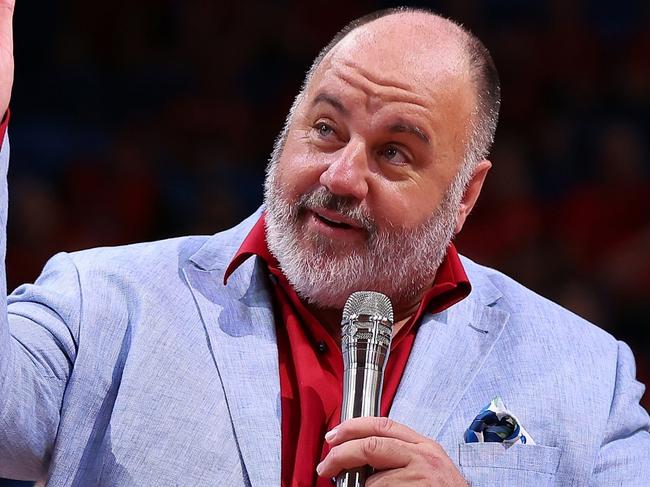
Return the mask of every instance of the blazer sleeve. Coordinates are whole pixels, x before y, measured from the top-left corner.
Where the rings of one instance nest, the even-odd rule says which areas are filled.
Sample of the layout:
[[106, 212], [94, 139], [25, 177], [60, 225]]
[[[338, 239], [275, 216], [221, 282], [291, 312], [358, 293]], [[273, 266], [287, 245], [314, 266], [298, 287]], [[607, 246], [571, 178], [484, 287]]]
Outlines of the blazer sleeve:
[[7, 193], [6, 175], [9, 156], [9, 144], [6, 135], [0, 153], [0, 263], [1, 278], [0, 283], [0, 477], [30, 480], [41, 478], [45, 473], [56, 435], [65, 387], [75, 359], [81, 304], [77, 272], [70, 258], [65, 254], [60, 254], [49, 261], [42, 274], [34, 284], [20, 286], [11, 296], [6, 298], [6, 278], [4, 262], [6, 245]]
[[[608, 420], [602, 445], [597, 456], [591, 484], [595, 486], [612, 486], [616, 485], [635, 486], [647, 486], [650, 478], [650, 420], [647, 412], [639, 403], [645, 389], [644, 385], [635, 379], [636, 370], [633, 355], [629, 347], [624, 342], [619, 342], [616, 381]], [[588, 417], [583, 426], [589, 428]]]

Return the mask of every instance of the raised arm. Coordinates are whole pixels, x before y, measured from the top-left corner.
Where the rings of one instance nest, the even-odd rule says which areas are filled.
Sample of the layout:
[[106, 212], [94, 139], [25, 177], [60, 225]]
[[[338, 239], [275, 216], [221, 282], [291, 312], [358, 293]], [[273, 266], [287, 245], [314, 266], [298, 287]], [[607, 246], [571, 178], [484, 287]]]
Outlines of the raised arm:
[[0, 0], [0, 112], [4, 114], [8, 108], [12, 89], [14, 73], [13, 40], [13, 16], [15, 0]]
[[[35, 480], [45, 475], [56, 436], [65, 386], [76, 354], [75, 332], [78, 322], [80, 303], [76, 270], [68, 257], [63, 254], [53, 258], [35, 284], [22, 286], [7, 298], [4, 261], [6, 245], [7, 199], [6, 175], [9, 157], [8, 137], [5, 133], [0, 154], [0, 392], [0, 477]], [[0, 0], [0, 112], [7, 113], [13, 80], [13, 53], [12, 32], [13, 0]]]

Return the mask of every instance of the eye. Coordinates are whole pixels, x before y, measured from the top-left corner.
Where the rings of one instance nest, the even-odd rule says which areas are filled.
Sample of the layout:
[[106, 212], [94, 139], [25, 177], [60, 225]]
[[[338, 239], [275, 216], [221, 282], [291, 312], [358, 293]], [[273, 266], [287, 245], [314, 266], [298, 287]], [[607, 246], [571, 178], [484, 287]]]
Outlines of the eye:
[[404, 153], [401, 149], [394, 145], [388, 145], [380, 151], [380, 156], [387, 160], [390, 163], [396, 165], [404, 165], [408, 163], [408, 159]]
[[314, 127], [319, 137], [326, 138], [334, 134], [334, 130], [331, 126], [324, 122], [318, 122]]

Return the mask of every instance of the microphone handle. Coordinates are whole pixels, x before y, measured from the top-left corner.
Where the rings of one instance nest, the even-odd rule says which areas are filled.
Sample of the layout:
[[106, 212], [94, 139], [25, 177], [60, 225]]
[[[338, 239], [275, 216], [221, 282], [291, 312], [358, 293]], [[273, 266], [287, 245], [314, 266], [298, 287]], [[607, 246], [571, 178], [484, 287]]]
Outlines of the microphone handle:
[[341, 422], [351, 418], [373, 416], [379, 416], [380, 412], [380, 403], [383, 379], [383, 367], [381, 368], [375, 363], [368, 362], [362, 364], [354, 362], [344, 369], [343, 388], [343, 397], [341, 413]]
[[368, 466], [357, 468], [358, 469], [347, 470], [341, 474], [337, 477], [336, 486], [339, 487], [364, 487], [367, 479], [372, 473], [372, 468]]
[[[356, 359], [344, 369], [343, 394], [341, 421], [356, 417], [373, 416], [379, 416], [382, 385], [383, 379], [383, 364], [377, 364], [375, 360], [369, 362], [364, 360], [369, 350], [364, 347], [365, 343], [357, 343], [356, 358], [361, 357], [365, 364], [361, 365]], [[372, 467], [366, 466], [359, 468], [345, 471], [338, 476], [336, 483], [337, 487], [364, 487], [366, 480], [372, 473]]]

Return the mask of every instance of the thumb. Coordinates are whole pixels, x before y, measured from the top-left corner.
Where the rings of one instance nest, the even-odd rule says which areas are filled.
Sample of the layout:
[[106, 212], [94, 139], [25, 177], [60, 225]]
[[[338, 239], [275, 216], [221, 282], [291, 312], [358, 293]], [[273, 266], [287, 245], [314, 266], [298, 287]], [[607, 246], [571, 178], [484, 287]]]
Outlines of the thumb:
[[6, 50], [11, 53], [13, 52], [13, 16], [15, 4], [15, 0], [0, 0], [0, 46], [4, 52]]
[[13, 79], [14, 70], [13, 51], [13, 16], [15, 4], [15, 0], [0, 0], [0, 118], [4, 114], [9, 104]]

